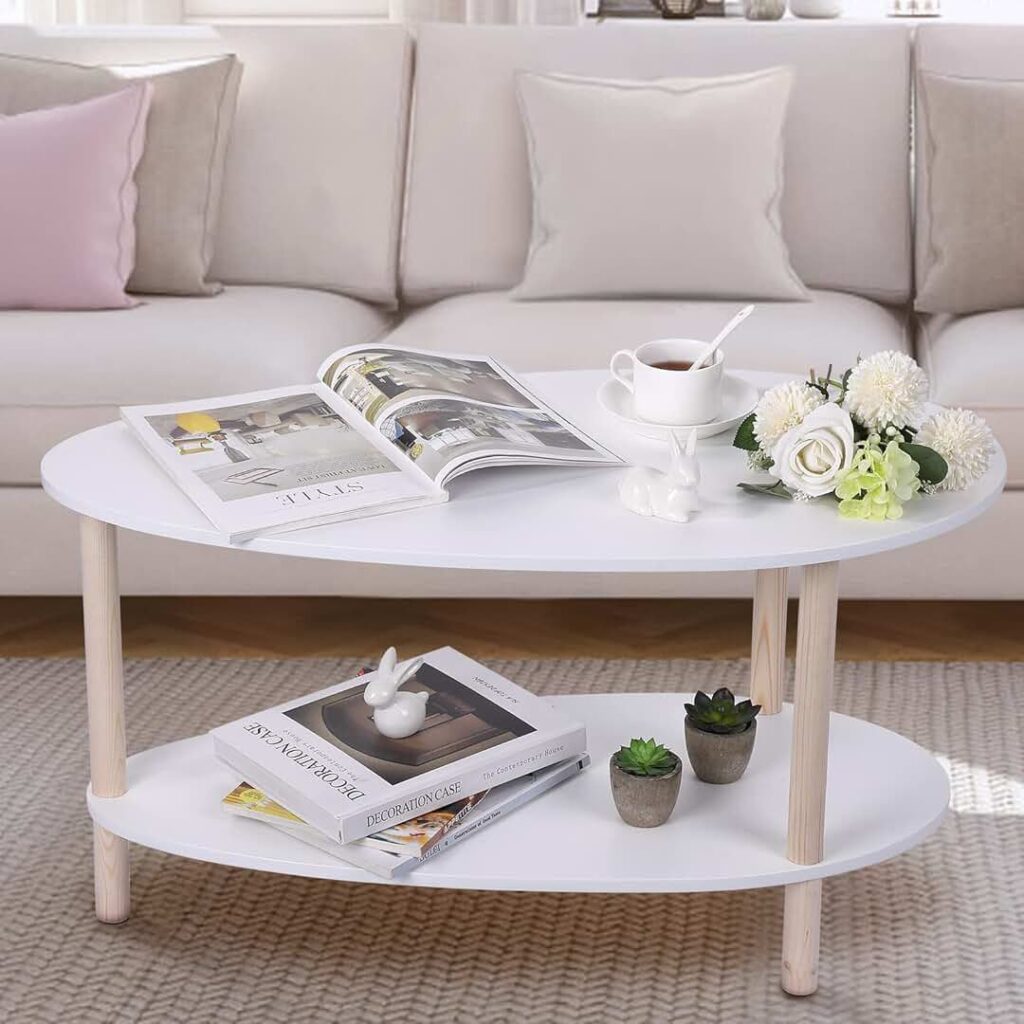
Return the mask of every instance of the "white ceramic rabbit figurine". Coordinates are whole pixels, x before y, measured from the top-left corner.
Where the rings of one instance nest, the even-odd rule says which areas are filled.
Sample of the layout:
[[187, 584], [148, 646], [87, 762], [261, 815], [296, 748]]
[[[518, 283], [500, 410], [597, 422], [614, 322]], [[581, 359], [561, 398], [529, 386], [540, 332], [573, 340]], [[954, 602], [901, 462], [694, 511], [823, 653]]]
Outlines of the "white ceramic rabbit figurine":
[[418, 671], [424, 662], [421, 657], [398, 665], [396, 648], [390, 647], [383, 653], [378, 670], [364, 692], [364, 701], [374, 709], [372, 719], [378, 731], [386, 737], [397, 739], [413, 735], [422, 728], [426, 715], [426, 707], [429, 696], [428, 692], [398, 692], [401, 685]]
[[620, 499], [626, 508], [638, 514], [678, 522], [687, 522], [701, 507], [699, 492], [700, 468], [696, 453], [697, 430], [692, 429], [685, 445], [674, 430], [670, 435], [671, 465], [668, 473], [646, 467], [634, 467], [627, 471], [619, 486]]

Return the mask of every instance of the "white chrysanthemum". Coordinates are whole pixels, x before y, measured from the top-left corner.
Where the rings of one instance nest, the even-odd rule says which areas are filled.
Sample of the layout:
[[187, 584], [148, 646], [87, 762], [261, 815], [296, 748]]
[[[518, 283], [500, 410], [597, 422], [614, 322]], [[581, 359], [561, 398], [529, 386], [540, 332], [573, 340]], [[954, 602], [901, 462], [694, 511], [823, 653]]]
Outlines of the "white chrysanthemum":
[[910, 356], [898, 351], [883, 351], [859, 362], [852, 370], [847, 387], [845, 407], [852, 417], [869, 430], [881, 431], [890, 424], [901, 430], [905, 426], [917, 427], [922, 419], [928, 388], [927, 375]]
[[981, 477], [987, 469], [994, 446], [993, 434], [984, 420], [972, 411], [960, 408], [942, 409], [924, 423], [914, 440], [935, 450], [947, 461], [948, 474], [938, 486], [941, 490], [962, 490]]
[[766, 454], [771, 455], [775, 445], [785, 433], [802, 422], [807, 415], [824, 402], [824, 396], [819, 390], [799, 381], [789, 381], [770, 389], [761, 397], [754, 410], [753, 433], [760, 447]]

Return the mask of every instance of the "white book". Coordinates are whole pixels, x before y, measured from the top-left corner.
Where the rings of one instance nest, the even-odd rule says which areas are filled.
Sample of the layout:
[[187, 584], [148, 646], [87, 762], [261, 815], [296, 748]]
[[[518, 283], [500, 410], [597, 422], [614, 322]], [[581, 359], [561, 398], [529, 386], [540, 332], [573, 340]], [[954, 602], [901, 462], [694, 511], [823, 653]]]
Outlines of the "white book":
[[346, 844], [383, 828], [586, 752], [586, 729], [552, 705], [448, 646], [424, 655], [422, 665], [402, 689], [428, 693], [426, 722], [413, 736], [397, 739], [380, 734], [362, 694], [374, 676], [373, 672], [213, 729], [214, 752], [243, 778], [328, 837]]
[[421, 857], [391, 852], [364, 845], [362, 841], [342, 845], [302, 821], [286, 821], [279, 816], [228, 806], [229, 811], [262, 821], [337, 858], [385, 878], [401, 877], [423, 863], [563, 782], [576, 776], [590, 764], [589, 753], [579, 757], [529, 774], [511, 782], [505, 783], [488, 792], [469, 812], [464, 819], [452, 828]]
[[121, 418], [212, 524], [234, 543], [265, 534], [447, 501], [449, 482], [466, 471], [493, 466], [522, 465], [619, 465], [619, 459], [551, 409], [499, 363], [483, 357], [439, 354], [414, 349], [363, 345], [339, 350], [324, 362], [315, 383], [189, 401], [121, 408]]

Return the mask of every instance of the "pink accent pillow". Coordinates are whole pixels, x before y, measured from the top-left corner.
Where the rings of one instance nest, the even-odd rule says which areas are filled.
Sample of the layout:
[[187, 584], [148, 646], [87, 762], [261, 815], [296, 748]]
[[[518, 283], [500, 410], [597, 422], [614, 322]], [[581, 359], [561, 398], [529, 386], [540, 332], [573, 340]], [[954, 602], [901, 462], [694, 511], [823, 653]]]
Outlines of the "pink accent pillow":
[[74, 105], [49, 108], [0, 119], [0, 308], [90, 309], [128, 307], [135, 304], [123, 291], [134, 264], [136, 187], [132, 177], [143, 150], [152, 85], [144, 83]]

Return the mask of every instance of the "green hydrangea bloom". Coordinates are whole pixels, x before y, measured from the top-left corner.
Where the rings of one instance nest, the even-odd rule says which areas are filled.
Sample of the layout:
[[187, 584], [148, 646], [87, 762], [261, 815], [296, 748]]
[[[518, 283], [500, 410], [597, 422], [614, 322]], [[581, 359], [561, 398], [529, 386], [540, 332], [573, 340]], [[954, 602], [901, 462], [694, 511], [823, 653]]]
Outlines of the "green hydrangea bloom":
[[835, 494], [840, 499], [839, 510], [841, 516], [876, 521], [901, 518], [904, 504], [921, 489], [917, 463], [892, 440], [883, 446], [878, 434], [873, 434], [866, 440], [858, 443], [851, 465], [839, 475]]

